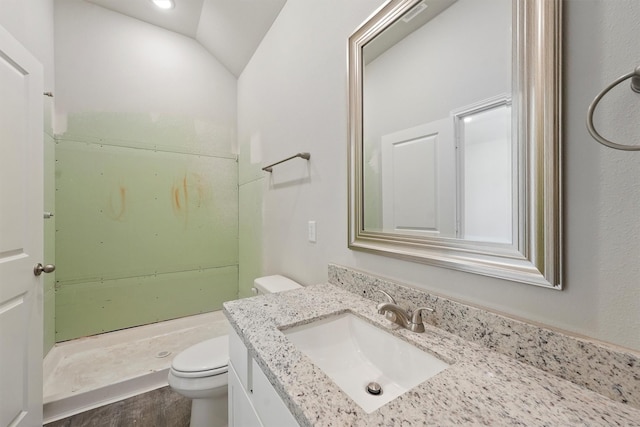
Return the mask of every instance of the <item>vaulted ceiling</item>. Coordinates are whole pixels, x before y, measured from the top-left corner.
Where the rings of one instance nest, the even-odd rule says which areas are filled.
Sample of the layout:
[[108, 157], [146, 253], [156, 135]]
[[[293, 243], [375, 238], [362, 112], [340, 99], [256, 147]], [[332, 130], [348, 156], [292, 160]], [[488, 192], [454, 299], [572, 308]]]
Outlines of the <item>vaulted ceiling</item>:
[[235, 75], [239, 76], [287, 0], [175, 0], [175, 8], [168, 10], [160, 10], [149, 0], [85, 0], [103, 7], [193, 38], [199, 42]]

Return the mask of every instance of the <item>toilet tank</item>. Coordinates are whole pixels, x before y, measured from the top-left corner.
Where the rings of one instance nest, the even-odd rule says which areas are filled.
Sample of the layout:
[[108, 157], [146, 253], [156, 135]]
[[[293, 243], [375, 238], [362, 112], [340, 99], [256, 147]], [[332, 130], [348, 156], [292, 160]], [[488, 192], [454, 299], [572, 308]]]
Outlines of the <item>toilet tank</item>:
[[259, 277], [254, 280], [254, 285], [253, 292], [257, 294], [262, 294], [275, 293], [295, 289], [303, 287], [298, 283], [286, 277], [279, 275], [273, 275], [271, 276]]

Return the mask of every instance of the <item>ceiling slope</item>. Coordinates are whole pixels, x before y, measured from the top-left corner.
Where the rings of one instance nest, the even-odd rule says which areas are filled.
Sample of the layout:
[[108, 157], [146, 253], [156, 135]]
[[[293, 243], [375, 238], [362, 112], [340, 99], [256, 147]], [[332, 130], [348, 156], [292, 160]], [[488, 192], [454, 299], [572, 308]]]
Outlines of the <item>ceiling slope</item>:
[[287, 0], [174, 0], [176, 4], [175, 8], [167, 11], [158, 9], [150, 0], [85, 0], [103, 7], [186, 36], [193, 38], [199, 42], [231, 72], [238, 77], [246, 65], [285, 4]]

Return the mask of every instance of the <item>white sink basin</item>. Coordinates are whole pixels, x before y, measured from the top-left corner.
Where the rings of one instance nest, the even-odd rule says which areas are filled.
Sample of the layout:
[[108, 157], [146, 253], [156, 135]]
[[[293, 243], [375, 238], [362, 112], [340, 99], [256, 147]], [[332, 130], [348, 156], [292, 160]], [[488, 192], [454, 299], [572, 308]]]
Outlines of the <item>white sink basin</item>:
[[[334, 316], [282, 331], [293, 344], [306, 355], [367, 413], [370, 413], [431, 377], [446, 369], [449, 365], [437, 358], [349, 313]], [[381, 386], [382, 394], [372, 396], [367, 390], [367, 384], [375, 382]]]

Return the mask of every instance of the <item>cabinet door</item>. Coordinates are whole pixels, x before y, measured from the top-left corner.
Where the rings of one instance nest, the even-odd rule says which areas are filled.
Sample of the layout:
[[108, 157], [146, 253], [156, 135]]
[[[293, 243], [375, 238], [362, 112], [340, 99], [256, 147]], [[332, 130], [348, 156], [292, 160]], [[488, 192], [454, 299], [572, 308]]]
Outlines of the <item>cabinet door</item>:
[[265, 427], [298, 427], [299, 425], [276, 391], [255, 361], [252, 361], [252, 376], [253, 391], [251, 398], [256, 411]]
[[264, 427], [257, 415], [249, 398], [238, 377], [233, 365], [229, 364], [228, 375], [228, 405], [229, 427]]

